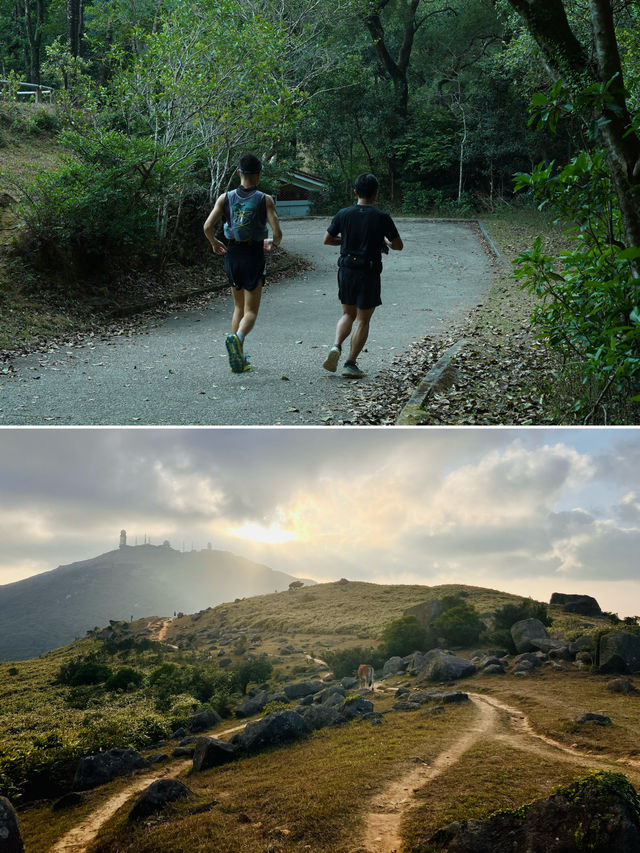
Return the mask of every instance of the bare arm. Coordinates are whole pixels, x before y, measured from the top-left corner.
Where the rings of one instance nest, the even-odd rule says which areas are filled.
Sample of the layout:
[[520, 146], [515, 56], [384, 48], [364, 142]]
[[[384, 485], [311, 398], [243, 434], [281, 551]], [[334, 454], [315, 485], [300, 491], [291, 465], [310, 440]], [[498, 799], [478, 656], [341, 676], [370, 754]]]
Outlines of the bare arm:
[[337, 246], [341, 246], [341, 236], [339, 235], [334, 237], [327, 231], [324, 236], [323, 243], [325, 245]]
[[272, 236], [271, 240], [265, 240], [264, 243], [265, 250], [270, 251], [273, 246], [278, 246], [282, 239], [282, 233], [273, 198], [266, 194], [266, 211], [267, 221], [272, 231]]
[[401, 251], [403, 248], [403, 241], [399, 236], [390, 241], [385, 237], [385, 244], [393, 250]]
[[215, 237], [215, 228], [222, 217], [224, 208], [225, 194], [223, 194], [217, 200], [212, 210], [204, 224], [203, 230], [215, 253], [219, 255], [223, 255], [227, 252], [225, 245]]

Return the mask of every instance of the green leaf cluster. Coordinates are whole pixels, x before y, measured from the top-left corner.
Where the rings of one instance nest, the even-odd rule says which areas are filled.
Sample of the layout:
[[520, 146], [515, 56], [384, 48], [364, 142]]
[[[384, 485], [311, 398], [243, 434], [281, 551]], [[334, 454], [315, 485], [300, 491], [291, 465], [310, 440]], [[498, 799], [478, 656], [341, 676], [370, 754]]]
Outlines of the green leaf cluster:
[[632, 402], [640, 400], [638, 385], [640, 378], [640, 294], [637, 283], [637, 263], [640, 256], [640, 247], [625, 248], [621, 217], [609, 176], [605, 152], [599, 149], [591, 151], [583, 150], [564, 166], [538, 164], [530, 174], [519, 173], [515, 179], [516, 190], [529, 190], [541, 207], [549, 205], [565, 224], [570, 248], [555, 257], [544, 252], [542, 237], [538, 237], [531, 249], [522, 253], [515, 261], [515, 276], [523, 281], [523, 287], [540, 296], [540, 304], [533, 315], [541, 335], [581, 372], [585, 383], [593, 379], [601, 390], [595, 405], [587, 390], [575, 402], [575, 411], [589, 420], [606, 393], [613, 394]]

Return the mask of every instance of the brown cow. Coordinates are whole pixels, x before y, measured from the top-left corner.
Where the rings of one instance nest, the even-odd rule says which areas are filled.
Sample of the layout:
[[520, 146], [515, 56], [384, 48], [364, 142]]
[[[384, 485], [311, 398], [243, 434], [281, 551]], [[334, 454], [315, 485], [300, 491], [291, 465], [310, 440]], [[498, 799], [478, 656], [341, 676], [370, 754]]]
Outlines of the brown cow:
[[359, 686], [370, 689], [372, 692], [374, 689], [374, 669], [371, 665], [363, 664], [357, 668], [357, 678], [359, 682]]

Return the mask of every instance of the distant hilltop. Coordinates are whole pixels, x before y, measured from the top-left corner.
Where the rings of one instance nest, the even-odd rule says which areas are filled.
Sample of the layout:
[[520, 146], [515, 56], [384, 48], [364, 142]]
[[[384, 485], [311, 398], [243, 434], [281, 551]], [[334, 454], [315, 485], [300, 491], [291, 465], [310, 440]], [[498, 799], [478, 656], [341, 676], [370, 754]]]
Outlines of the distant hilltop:
[[122, 530], [118, 549], [87, 560], [65, 565], [14, 583], [0, 586], [0, 660], [21, 660], [31, 658], [73, 641], [95, 627], [102, 627], [111, 620], [127, 620], [147, 616], [168, 616], [178, 611], [191, 612], [236, 599], [286, 590], [290, 583], [301, 579], [225, 551], [208, 548], [197, 551], [181, 552], [172, 548], [167, 540], [161, 545], [126, 545], [126, 532]]

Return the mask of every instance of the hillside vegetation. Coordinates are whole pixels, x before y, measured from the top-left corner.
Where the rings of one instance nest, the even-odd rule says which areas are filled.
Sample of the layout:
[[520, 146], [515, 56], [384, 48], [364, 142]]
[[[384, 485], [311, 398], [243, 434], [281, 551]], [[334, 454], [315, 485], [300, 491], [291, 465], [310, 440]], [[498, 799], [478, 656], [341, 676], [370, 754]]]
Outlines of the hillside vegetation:
[[[388, 825], [395, 825], [406, 851], [432, 851], [430, 839], [437, 828], [454, 820], [481, 818], [498, 809], [515, 809], [590, 770], [623, 771], [637, 786], [640, 775], [636, 735], [640, 714], [638, 694], [606, 691], [609, 678], [587, 665], [552, 659], [525, 675], [477, 673], [456, 683], [473, 701], [445, 704], [431, 701], [416, 710], [396, 709], [397, 693], [416, 691], [411, 673], [387, 676], [370, 695], [376, 713], [339, 726], [324, 727], [298, 742], [241, 758], [219, 767], [194, 773], [186, 755], [194, 737], [181, 741], [176, 727], [187, 726], [195, 709], [216, 708], [225, 718], [243, 697], [241, 682], [233, 679], [245, 667], [267, 660], [272, 666], [244, 684], [250, 696], [263, 686], [275, 692], [291, 682], [327, 677], [322, 654], [352, 647], [374, 647], [409, 607], [428, 601], [462, 600], [491, 627], [494, 613], [523, 600], [501, 591], [460, 585], [398, 586], [344, 581], [234, 601], [190, 615], [113, 623], [104, 630], [34, 660], [0, 665], [0, 785], [19, 807], [20, 825], [28, 850], [46, 850], [91, 816], [85, 848], [93, 853], [178, 853], [207, 848], [226, 853], [298, 853], [310, 849], [326, 853], [352, 853], [368, 849], [366, 840], [376, 827], [374, 817], [389, 806]], [[133, 746], [145, 754], [165, 752], [159, 768], [140, 771], [86, 792], [62, 809], [51, 803], [67, 790], [78, 757], [115, 746]], [[156, 816], [133, 824], [127, 816], [137, 792], [157, 777], [181, 778], [191, 793]], [[552, 637], [596, 635], [612, 627], [609, 618], [565, 614], [556, 605], [548, 608]], [[576, 723], [577, 715], [602, 708], [612, 724]], [[227, 740], [239, 721], [224, 720], [210, 727], [207, 734]], [[90, 677], [105, 667], [113, 674], [129, 672], [114, 690], [104, 670], [95, 682]], [[475, 646], [457, 651], [465, 657], [488, 644], [481, 636]], [[293, 705], [278, 703], [262, 713]], [[452, 686], [436, 684], [436, 693]]]
[[[223, 626], [250, 628], [254, 631], [267, 631], [308, 635], [310, 642], [314, 637], [325, 638], [334, 643], [368, 639], [374, 645], [380, 638], [386, 624], [402, 616], [405, 610], [422, 602], [462, 594], [482, 614], [490, 614], [506, 604], [520, 602], [522, 597], [492, 589], [453, 584], [435, 586], [379, 584], [344, 580], [280, 593], [237, 600], [232, 603], [178, 619], [171, 624], [167, 636], [173, 641], [200, 642], [208, 630]], [[585, 619], [561, 613], [560, 608], [553, 607], [550, 611], [554, 619], [554, 626], [563, 631], [577, 629], [585, 624]]]
[[[243, 663], [268, 655], [273, 664], [273, 682], [316, 672], [324, 653], [355, 647], [375, 648], [386, 625], [401, 617], [406, 609], [421, 602], [459, 593], [491, 622], [489, 614], [504, 605], [522, 600], [515, 596], [489, 589], [449, 585], [435, 587], [382, 585], [359, 582], [343, 581], [248, 598], [173, 619], [146, 618], [132, 622], [114, 622], [103, 631], [91, 631], [86, 638], [31, 660], [0, 664], [0, 787], [11, 796], [37, 797], [46, 789], [63, 790], [69, 761], [95, 750], [131, 745], [140, 748], [168, 735], [199, 707], [212, 707], [226, 714], [241, 692], [229, 674]], [[106, 667], [114, 675], [125, 669], [142, 674], [142, 686], [126, 682], [109, 689], [106, 675], [89, 675], [65, 682], [60, 673], [74, 663], [87, 661], [91, 667]], [[579, 633], [610, 624], [604, 619], [591, 619], [555, 613], [551, 630]], [[152, 674], [167, 664], [169, 674], [153, 684]], [[177, 681], [179, 672], [193, 672], [193, 682], [181, 684]]]

